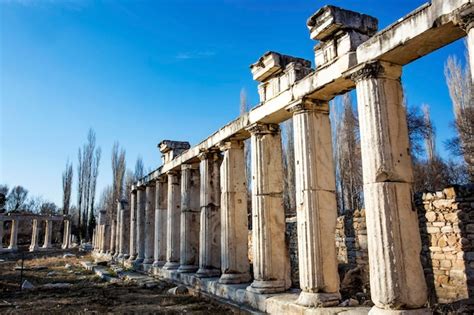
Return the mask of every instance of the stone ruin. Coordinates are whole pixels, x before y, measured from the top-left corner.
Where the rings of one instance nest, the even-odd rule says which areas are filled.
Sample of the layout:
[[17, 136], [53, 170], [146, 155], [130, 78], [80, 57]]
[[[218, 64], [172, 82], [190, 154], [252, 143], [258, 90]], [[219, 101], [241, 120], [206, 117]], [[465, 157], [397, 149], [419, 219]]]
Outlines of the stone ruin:
[[[0, 254], [4, 253], [13, 252], [18, 250], [18, 236], [21, 225], [31, 225], [31, 243], [29, 247], [29, 251], [32, 252], [40, 250], [47, 250], [53, 248], [53, 239], [52, 235], [53, 229], [53, 223], [56, 222], [63, 225], [63, 240], [61, 247], [64, 249], [70, 248], [72, 239], [71, 230], [71, 222], [69, 217], [65, 216], [41, 215], [18, 213], [9, 213], [7, 214], [0, 214]], [[3, 247], [5, 234], [5, 226], [8, 222], [10, 226], [9, 229], [10, 233], [9, 242], [7, 247]], [[43, 245], [39, 247], [39, 234], [43, 221], [44, 223], [44, 238]]]
[[[413, 174], [401, 80], [403, 66], [463, 37], [467, 37], [470, 61], [474, 64], [473, 4], [470, 0], [432, 0], [379, 32], [377, 18], [331, 6], [318, 10], [307, 22], [311, 38], [319, 42], [314, 48], [316, 68], [311, 68], [311, 61], [274, 52], [265, 53], [251, 68], [253, 78], [258, 81], [259, 104], [194, 147], [185, 142], [164, 141], [158, 145], [163, 157], [163, 165], [134, 184], [128, 204], [122, 200], [112, 218], [102, 214], [94, 234], [95, 253], [117, 260], [143, 272], [148, 272], [202, 292], [275, 314], [334, 314], [342, 312], [368, 312], [369, 308], [349, 309], [339, 306], [341, 301], [338, 261], [344, 250], [335, 246], [342, 243], [342, 235], [336, 233], [337, 220], [334, 171], [328, 101], [340, 94], [356, 88], [360, 127], [365, 207], [364, 216], [359, 212], [357, 222], [360, 229], [352, 235], [352, 243], [344, 235], [344, 244], [354, 244], [355, 249], [346, 250], [350, 260], [368, 270], [372, 303], [371, 314], [428, 314], [429, 285], [426, 262], [431, 259], [436, 292], [452, 298], [459, 297], [472, 301], [472, 267], [472, 252], [459, 251], [459, 246], [472, 245], [472, 237], [454, 236], [465, 217], [431, 205], [444, 201], [426, 199], [426, 235], [437, 245], [422, 247], [418, 215], [412, 200]], [[283, 207], [283, 180], [281, 135], [278, 124], [293, 119], [294, 130], [297, 215], [296, 221], [299, 291], [291, 290], [290, 259], [285, 241], [285, 215]], [[251, 138], [252, 192], [252, 262], [250, 266], [248, 250], [247, 188], [243, 140]], [[456, 287], [456, 274], [471, 286], [459, 292]], [[442, 242], [455, 247], [457, 251], [444, 248]], [[470, 267], [461, 270], [454, 267], [463, 264]], [[472, 195], [469, 216], [472, 220]], [[473, 231], [470, 222], [466, 231]]]

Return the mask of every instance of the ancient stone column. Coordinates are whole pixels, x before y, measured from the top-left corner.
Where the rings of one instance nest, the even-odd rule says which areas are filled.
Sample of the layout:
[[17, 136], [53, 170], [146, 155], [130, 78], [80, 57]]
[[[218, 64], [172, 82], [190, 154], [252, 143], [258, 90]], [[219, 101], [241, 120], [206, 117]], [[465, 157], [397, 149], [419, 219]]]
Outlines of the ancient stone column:
[[298, 254], [300, 286], [302, 291], [297, 302], [299, 304], [312, 307], [320, 307], [338, 305], [340, 300], [338, 266], [334, 239], [336, 231], [337, 210], [335, 189], [335, 172], [333, 161], [332, 142], [328, 103], [314, 100], [303, 100], [291, 105], [287, 108], [293, 113], [295, 159], [295, 183], [297, 214]]
[[145, 256], [145, 219], [146, 197], [146, 192], [144, 186], [137, 186], [137, 208], [136, 227], [137, 249], [137, 257], [134, 264], [142, 264], [144, 260]]
[[155, 190], [156, 190], [154, 181], [147, 184], [146, 189], [146, 196], [145, 219], [145, 249], [144, 260], [143, 264], [148, 265], [153, 264], [154, 260], [154, 241], [155, 205]]
[[135, 260], [137, 256], [136, 235], [136, 224], [137, 202], [137, 191], [133, 186], [131, 191], [130, 198], [130, 222], [129, 245], [129, 260], [131, 261]]
[[44, 243], [42, 247], [43, 249], [47, 249], [52, 248], [52, 244], [51, 243], [52, 239], [52, 235], [53, 221], [51, 220], [45, 220], [45, 234]]
[[289, 258], [285, 242], [285, 216], [283, 204], [283, 177], [282, 154], [281, 135], [278, 125], [269, 124], [254, 124], [248, 129], [251, 134], [251, 141], [252, 149], [251, 153], [252, 167], [252, 222], [254, 282], [246, 289], [253, 292], [265, 294], [286, 291], [290, 286]]
[[31, 244], [29, 248], [29, 251], [32, 252], [37, 250], [38, 248], [38, 235], [39, 237], [38, 221], [37, 219], [33, 219], [32, 222], [32, 233]]
[[114, 257], [118, 258], [118, 257], [120, 254], [120, 238], [121, 228], [122, 222], [121, 224], [120, 209], [120, 200], [117, 200], [117, 206], [114, 221], [115, 219], [115, 240], [114, 238], [115, 246], [115, 252]]
[[171, 270], [178, 269], [180, 264], [180, 222], [181, 210], [180, 212], [181, 194], [179, 173], [175, 171], [170, 171], [168, 174], [168, 198], [167, 211], [167, 240], [166, 263], [163, 268], [167, 270]]
[[129, 235], [130, 217], [130, 213], [128, 203], [125, 199], [119, 201], [120, 207], [120, 229], [119, 233], [120, 238], [119, 247], [119, 258], [127, 259], [129, 256]]
[[199, 261], [199, 235], [200, 215], [199, 200], [200, 196], [199, 173], [199, 165], [183, 164], [181, 167], [181, 226], [180, 249], [180, 266], [177, 272], [188, 273], [194, 272], [198, 269]]
[[155, 204], [155, 228], [154, 251], [154, 260], [153, 267], [155, 268], [162, 267], [166, 262], [166, 248], [167, 244], [166, 240], [167, 232], [167, 191], [168, 185], [165, 177], [161, 177], [156, 181]]
[[18, 227], [19, 221], [15, 219], [13, 219], [11, 225], [11, 231], [9, 247], [7, 247], [11, 250], [17, 250], [17, 241]]
[[353, 73], [352, 78], [356, 82], [361, 144], [365, 204], [366, 212], [371, 294], [375, 306], [372, 310], [373, 313], [382, 313], [382, 310], [409, 310], [423, 307], [427, 300], [427, 290], [420, 258], [421, 244], [417, 213], [412, 204], [412, 187], [413, 177], [406, 116], [400, 79], [402, 66], [381, 62], [372, 62], [362, 66]]
[[[63, 241], [62, 248], [65, 249], [69, 248], [70, 246], [71, 230], [70, 221], [68, 220], [64, 220], [63, 237]], [[97, 241], [97, 250], [100, 250], [100, 235], [99, 231], [96, 235]], [[100, 228], [99, 224], [96, 228]]]
[[199, 157], [201, 161], [200, 166], [200, 230], [199, 253], [199, 269], [196, 274], [197, 277], [205, 278], [206, 277], [215, 277], [221, 274], [221, 260], [220, 219], [220, 165], [222, 160], [218, 151], [207, 151], [201, 153]]
[[116, 250], [116, 226], [116, 222], [115, 218], [111, 218], [110, 225], [110, 240], [109, 250], [110, 248], [109, 254], [113, 256], [115, 254]]
[[244, 150], [244, 145], [242, 141], [229, 141], [222, 144], [220, 148], [223, 153], [223, 159], [220, 170], [221, 196], [221, 268], [222, 274], [219, 283], [233, 284], [249, 282], [251, 278], [249, 271], [248, 246], [248, 228], [247, 195], [246, 164]]

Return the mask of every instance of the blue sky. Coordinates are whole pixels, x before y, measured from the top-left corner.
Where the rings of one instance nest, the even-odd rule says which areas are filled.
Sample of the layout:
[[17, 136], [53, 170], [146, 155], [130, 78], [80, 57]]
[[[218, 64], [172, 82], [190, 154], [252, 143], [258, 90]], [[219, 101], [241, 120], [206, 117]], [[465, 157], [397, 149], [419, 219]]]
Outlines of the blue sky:
[[[26, 0], [0, 0], [0, 184], [23, 185], [34, 195], [40, 195], [61, 205], [61, 174], [68, 158], [76, 165], [78, 147], [84, 142], [89, 128], [94, 128], [103, 153], [98, 184], [98, 192], [111, 181], [110, 153], [114, 140], [126, 148], [128, 166], [132, 168], [138, 155], [143, 157], [146, 167], [155, 168], [161, 163], [156, 144], [163, 139], [185, 140], [195, 144], [239, 115], [239, 90], [246, 88], [250, 104], [257, 104], [256, 83], [252, 81], [248, 66], [269, 49], [313, 61], [313, 45], [306, 27], [306, 19], [328, 1], [285, 0], [159, 1]], [[414, 105], [429, 104], [438, 134], [438, 148], [443, 155], [442, 142], [452, 134], [449, 125], [453, 118], [450, 101], [443, 74], [443, 65], [449, 54], [465, 57], [463, 42], [459, 41], [405, 67], [403, 79], [409, 103]], [[378, 17], [381, 29], [425, 2], [418, 0], [405, 1], [395, 0], [334, 0], [329, 3]]]

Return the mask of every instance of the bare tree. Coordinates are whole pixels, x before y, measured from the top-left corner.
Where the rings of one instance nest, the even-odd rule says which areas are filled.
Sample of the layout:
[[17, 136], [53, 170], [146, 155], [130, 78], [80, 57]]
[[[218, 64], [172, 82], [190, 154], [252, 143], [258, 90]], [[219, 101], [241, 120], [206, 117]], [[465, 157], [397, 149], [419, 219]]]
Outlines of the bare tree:
[[285, 176], [284, 177], [284, 193], [283, 197], [286, 214], [288, 216], [292, 216], [296, 215], [296, 199], [295, 201], [296, 193], [295, 180], [294, 149], [293, 120], [289, 119], [282, 124], [283, 138], [282, 136], [283, 146], [283, 164]]
[[342, 111], [341, 116], [338, 120], [336, 126], [336, 136], [337, 140], [336, 149], [336, 163], [338, 187], [340, 197], [339, 199], [341, 212], [352, 211], [363, 207], [362, 163], [361, 156], [359, 130], [359, 124], [357, 114], [354, 109], [352, 100], [349, 93], [345, 93], [342, 98]]
[[0, 212], [4, 211], [7, 202], [7, 198], [9, 190], [9, 187], [6, 185], [0, 185]]
[[7, 198], [7, 210], [10, 211], [14, 211], [25, 210], [25, 207], [28, 195], [28, 190], [21, 186], [16, 186], [11, 189], [11, 190]]
[[455, 119], [454, 126], [457, 132], [457, 136], [449, 141], [447, 145], [448, 149], [455, 154], [462, 155], [467, 165], [470, 180], [474, 182], [474, 103], [472, 100], [473, 95], [471, 78], [470, 73], [470, 69], [468, 61], [464, 69], [456, 56], [449, 56], [445, 66], [445, 76], [452, 102]]
[[433, 161], [436, 157], [435, 136], [435, 131], [431, 119], [429, 106], [427, 104], [423, 104], [422, 107], [423, 114], [424, 118], [424, 122], [426, 127], [428, 131], [425, 137], [425, 148], [427, 156], [428, 161]]
[[73, 168], [72, 163], [71, 164], [68, 160], [66, 163], [66, 167], [62, 175], [63, 195], [63, 206], [62, 211], [63, 215], [68, 215], [69, 213], [72, 189], [73, 172]]
[[131, 191], [131, 187], [135, 181], [134, 172], [128, 169], [127, 169], [125, 177], [125, 190], [124, 195], [125, 193], [125, 198], [129, 201]]
[[143, 161], [141, 156], [139, 156], [136, 161], [134, 175], [135, 177], [135, 181], [141, 179], [144, 175], [144, 166]]
[[96, 147], [96, 136], [94, 131], [91, 128], [88, 133], [87, 142], [83, 147], [79, 149], [78, 160], [78, 198], [79, 224], [80, 236], [82, 240], [89, 240], [94, 223], [94, 204], [95, 200], [96, 184], [101, 154], [100, 148]]

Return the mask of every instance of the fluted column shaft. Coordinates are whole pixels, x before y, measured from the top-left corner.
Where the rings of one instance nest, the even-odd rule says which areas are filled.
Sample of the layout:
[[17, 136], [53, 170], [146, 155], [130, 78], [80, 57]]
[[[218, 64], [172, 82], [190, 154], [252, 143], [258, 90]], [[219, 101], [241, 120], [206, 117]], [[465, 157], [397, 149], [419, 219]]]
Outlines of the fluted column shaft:
[[49, 220], [45, 220], [45, 235], [43, 247], [45, 249], [51, 248], [52, 246], [51, 242], [52, 240], [52, 235], [53, 221]]
[[130, 196], [130, 218], [129, 241], [129, 256], [130, 254], [129, 260], [135, 260], [137, 256], [137, 248], [136, 243], [137, 245], [136, 239], [137, 241], [136, 234], [136, 229], [137, 223], [136, 219], [137, 209], [137, 192], [136, 190], [132, 190]]
[[181, 166], [181, 226], [180, 249], [180, 266], [177, 272], [189, 273], [194, 272], [198, 269], [199, 259], [199, 230], [200, 220], [199, 197], [200, 188], [199, 181], [199, 165], [185, 164]]
[[136, 264], [142, 264], [144, 260], [145, 256], [145, 218], [146, 198], [146, 194], [145, 187], [142, 186], [137, 188], [137, 212], [136, 223], [137, 223], [136, 227], [137, 249], [137, 257], [135, 261]]
[[[63, 241], [62, 248], [65, 249], [69, 248], [70, 246], [71, 230], [70, 221], [68, 220], [64, 220], [63, 222], [64, 226], [63, 231]], [[99, 250], [100, 250], [100, 229], [99, 231], [100, 225], [96, 225], [98, 230], [96, 234], [97, 242], [96, 249]]]
[[31, 244], [29, 248], [29, 251], [32, 252], [37, 250], [38, 248], [38, 240], [39, 232], [38, 225], [38, 221], [37, 219], [33, 219], [32, 222], [32, 231]]
[[220, 177], [219, 173], [220, 169], [221, 158], [219, 153], [215, 151], [207, 151], [200, 154], [200, 222], [199, 255], [199, 269], [196, 274], [199, 277], [210, 277], [219, 276], [221, 272], [221, 265], [220, 258], [221, 253], [220, 226]]
[[119, 258], [129, 258], [129, 243], [128, 238], [129, 234], [128, 232], [130, 224], [130, 213], [127, 200], [121, 200], [119, 203], [119, 208], [118, 210], [120, 215], [120, 219], [119, 242]]
[[117, 205], [115, 219], [115, 227], [116, 225], [115, 232], [115, 241], [114, 239], [115, 245], [115, 257], [118, 257], [120, 254], [120, 242], [121, 224], [122, 226], [121, 217], [121, 209], [120, 200], [117, 200]]
[[248, 250], [248, 227], [247, 196], [246, 163], [245, 159], [244, 146], [243, 141], [232, 141], [221, 144], [221, 149], [223, 152], [223, 159], [220, 170], [221, 196], [221, 266], [222, 275], [219, 281], [227, 284], [244, 283], [250, 281]]
[[169, 270], [178, 269], [180, 262], [180, 222], [181, 210], [180, 212], [181, 194], [180, 181], [178, 172], [168, 172], [168, 189], [167, 222], [167, 246], [166, 263], [163, 268]]
[[290, 281], [289, 258], [285, 242], [285, 216], [283, 204], [283, 175], [282, 154], [281, 135], [278, 125], [255, 124], [249, 128], [251, 136], [252, 153], [251, 151], [252, 169], [252, 221], [254, 282], [246, 289], [258, 293], [272, 293], [284, 291], [290, 287]]
[[17, 250], [17, 243], [18, 227], [19, 221], [17, 220], [12, 220], [11, 227], [11, 231], [9, 247], [8, 248], [12, 250]]
[[109, 248], [109, 253], [110, 255], [114, 255], [116, 251], [116, 233], [117, 233], [116, 229], [117, 227], [116, 223], [116, 219], [115, 217], [110, 219], [110, 229]]
[[363, 65], [352, 77], [356, 81], [359, 117], [365, 203], [366, 213], [370, 275], [371, 296], [375, 305], [374, 312], [384, 309], [414, 309], [423, 307], [427, 300], [427, 290], [420, 258], [421, 244], [417, 213], [412, 204], [412, 187], [413, 177], [410, 153], [407, 123], [400, 80], [401, 66], [378, 62]]
[[155, 218], [154, 220], [155, 212], [155, 187], [154, 183], [148, 183], [146, 187], [146, 197], [145, 220], [145, 245], [144, 264], [148, 265], [153, 263], [154, 259], [154, 228]]
[[297, 212], [298, 252], [300, 286], [302, 291], [297, 302], [302, 305], [309, 306], [331, 306], [339, 304], [339, 278], [335, 243], [328, 240], [334, 240], [336, 230], [337, 210], [335, 188], [335, 172], [333, 162], [332, 142], [328, 103], [324, 102], [308, 100], [303, 100], [288, 108], [293, 114], [295, 161], [295, 185]]
[[166, 243], [167, 229], [167, 200], [168, 192], [167, 194], [168, 185], [165, 178], [159, 178], [156, 183], [155, 202], [155, 223], [154, 250], [154, 267], [159, 267], [163, 266], [166, 262], [166, 249], [167, 241]]

